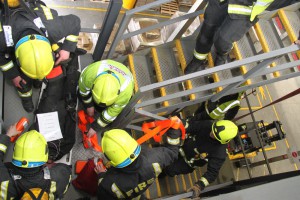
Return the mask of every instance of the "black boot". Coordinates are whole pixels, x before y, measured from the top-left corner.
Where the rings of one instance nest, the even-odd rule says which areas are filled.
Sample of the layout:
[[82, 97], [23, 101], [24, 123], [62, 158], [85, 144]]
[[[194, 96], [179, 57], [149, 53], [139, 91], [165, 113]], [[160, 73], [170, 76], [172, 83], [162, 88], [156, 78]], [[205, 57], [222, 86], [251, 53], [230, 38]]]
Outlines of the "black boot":
[[22, 99], [21, 97], [23, 107], [25, 111], [31, 113], [29, 112], [33, 112], [34, 108], [33, 102], [32, 101], [32, 97], [23, 97]]
[[204, 70], [208, 65], [207, 59], [203, 60], [198, 60], [197, 58], [193, 57], [192, 61], [188, 64], [184, 71], [185, 74], [188, 74], [199, 71]]
[[228, 55], [228, 54], [221, 55], [217, 53], [217, 55], [214, 62], [214, 66], [218, 66], [226, 63]]

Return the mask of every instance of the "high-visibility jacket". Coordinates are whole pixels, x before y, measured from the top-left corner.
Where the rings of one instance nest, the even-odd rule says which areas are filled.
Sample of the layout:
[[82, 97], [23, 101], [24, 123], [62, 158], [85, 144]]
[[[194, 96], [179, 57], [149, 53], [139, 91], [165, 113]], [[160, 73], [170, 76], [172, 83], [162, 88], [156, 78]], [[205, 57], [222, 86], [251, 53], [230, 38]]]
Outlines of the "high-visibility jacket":
[[[23, 178], [21, 180], [23, 185], [27, 188], [40, 188], [47, 184], [47, 180], [45, 180], [44, 173], [45, 173], [42, 167], [33, 168], [29, 171], [19, 167], [12, 165], [11, 163], [5, 164], [3, 162], [4, 157], [10, 143], [10, 137], [4, 134], [0, 134], [0, 199], [3, 200], [19, 199], [24, 194], [19, 194], [20, 189], [17, 189], [14, 180], [11, 175], [12, 172], [14, 175], [18, 175]], [[49, 169], [51, 182], [49, 193], [50, 200], [54, 200], [58, 198], [62, 198], [67, 190], [71, 179], [71, 171], [70, 167], [64, 164], [57, 164]]]
[[[128, 166], [123, 168], [110, 168], [107, 172], [101, 173], [98, 176], [99, 179], [98, 184], [98, 190], [97, 195], [98, 199], [140, 199], [141, 194], [143, 194], [151, 185], [162, 171], [166, 167], [176, 160], [178, 156], [178, 152], [179, 144], [175, 145], [167, 144], [166, 145], [149, 149], [145, 148], [147, 146], [143, 146], [140, 154], [135, 161]], [[177, 140], [180, 136], [180, 130], [169, 129], [167, 133], [168, 137]]]
[[120, 81], [121, 88], [120, 89], [120, 93], [117, 98], [115, 102], [110, 106], [106, 107], [101, 113], [97, 120], [94, 121], [91, 126], [95, 131], [99, 131], [101, 128], [106, 126], [112, 122], [122, 111], [129, 101], [133, 93], [134, 84], [132, 75], [128, 68], [121, 63], [111, 60], [102, 60], [104, 61], [99, 61], [92, 64], [86, 67], [82, 72], [80, 76], [79, 83], [79, 92], [82, 98], [85, 108], [91, 107], [94, 105], [92, 97], [92, 88], [96, 79], [99, 74], [108, 70], [113, 72], [117, 76]]
[[[206, 112], [212, 120], [213, 119], [224, 119], [226, 115], [232, 111], [234, 112], [234, 116], [237, 113], [235, 108], [237, 108], [237, 112], [240, 106], [240, 102], [243, 92], [235, 94], [225, 96], [215, 102], [207, 101], [205, 103], [205, 108]], [[231, 117], [234, 118], [234, 117], [235, 116]]]
[[[78, 39], [80, 28], [80, 19], [74, 15], [58, 16], [57, 11], [40, 4], [36, 4], [36, 8], [34, 10], [35, 14], [40, 17], [46, 29], [48, 34], [48, 38], [51, 44], [55, 44], [61, 39], [65, 38], [61, 49], [71, 52], [75, 51]], [[31, 15], [25, 10], [21, 8], [16, 8], [11, 11], [10, 15], [10, 19], [7, 24], [10, 25], [12, 30], [12, 38], [15, 46], [18, 40], [27, 35], [34, 34], [38, 34], [42, 35], [44, 34], [34, 23]], [[14, 45], [10, 48], [7, 47], [5, 38], [3, 25], [5, 25], [3, 17], [1, 20], [0, 33], [0, 69], [8, 79], [12, 79], [20, 75], [15, 58], [14, 49]]]
[[255, 17], [267, 9], [267, 7], [275, 0], [228, 0], [228, 11], [229, 15], [233, 18], [249, 18], [250, 16], [250, 20], [253, 21]]

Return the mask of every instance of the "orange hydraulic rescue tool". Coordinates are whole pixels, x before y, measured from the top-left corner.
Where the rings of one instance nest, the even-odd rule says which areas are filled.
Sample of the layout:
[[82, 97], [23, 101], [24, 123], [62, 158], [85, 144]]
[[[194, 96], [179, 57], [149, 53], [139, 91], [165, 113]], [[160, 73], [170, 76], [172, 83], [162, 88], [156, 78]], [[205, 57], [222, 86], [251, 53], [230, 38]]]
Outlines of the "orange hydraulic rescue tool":
[[[17, 132], [18, 131], [19, 131], [23, 132], [25, 128], [29, 125], [29, 121], [26, 117], [22, 117], [18, 122], [16, 125]], [[19, 134], [10, 138], [11, 143], [12, 142], [15, 142], [21, 134], [20, 132]]]
[[78, 112], [78, 126], [82, 133], [83, 139], [83, 144], [85, 148], [93, 148], [97, 151], [102, 152], [102, 148], [101, 147], [98, 143], [98, 141], [97, 134], [95, 134], [91, 137], [87, 137], [88, 130], [89, 125], [94, 121], [94, 118], [87, 115], [84, 111], [85, 110], [81, 110], [79, 111]]
[[141, 144], [153, 137], [153, 138], [155, 141], [156, 142], [160, 142], [162, 138], [163, 134], [165, 134], [168, 129], [172, 128], [178, 130], [176, 129], [180, 129], [182, 134], [181, 137], [182, 142], [185, 138], [185, 128], [183, 124], [180, 119], [176, 116], [174, 116], [169, 119], [145, 123], [142, 125], [142, 129], [145, 134], [145, 135], [138, 139], [137, 140], [138, 144]]

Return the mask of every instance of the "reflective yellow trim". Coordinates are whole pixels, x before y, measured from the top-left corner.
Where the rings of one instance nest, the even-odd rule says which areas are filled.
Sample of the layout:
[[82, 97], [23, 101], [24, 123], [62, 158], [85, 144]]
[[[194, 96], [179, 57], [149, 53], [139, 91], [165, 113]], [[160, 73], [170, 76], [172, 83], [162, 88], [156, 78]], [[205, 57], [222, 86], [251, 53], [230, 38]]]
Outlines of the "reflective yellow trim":
[[13, 67], [14, 65], [12, 61], [8, 62], [7, 64], [0, 66], [2, 72], [3, 70], [3, 72], [7, 71]]
[[88, 90], [85, 92], [84, 92], [80, 90], [79, 93], [80, 91], [81, 96], [87, 96], [90, 92], [90, 90]]
[[205, 187], [209, 185], [209, 183], [207, 179], [203, 177], [200, 178], [201, 183], [202, 181], [203, 183], [205, 186]]
[[195, 51], [197, 50], [194, 50], [194, 54], [193, 55], [199, 60], [203, 60], [207, 59], [208, 53], [204, 54], [202, 54]]
[[3, 144], [0, 144], [0, 151], [4, 152], [5, 153], [7, 149], [7, 146]]
[[98, 186], [99, 186], [103, 179], [104, 178], [100, 178], [98, 181]]
[[56, 191], [56, 182], [55, 181], [51, 181], [50, 191], [49, 196], [49, 200], [54, 200], [55, 198], [54, 199], [54, 194]]
[[121, 191], [120, 190], [114, 182], [111, 187], [111, 190], [115, 193], [118, 198], [118, 199], [125, 198], [125, 197]]
[[160, 167], [159, 163], [152, 163], [153, 168], [155, 172], [156, 177], [158, 177], [158, 176], [162, 171], [161, 167]]
[[99, 117], [97, 120], [97, 124], [101, 126], [102, 127], [106, 127], [107, 125], [107, 124], [103, 122]]
[[86, 104], [87, 104], [91, 102], [92, 102], [92, 97], [88, 98], [90, 99], [84, 100], [82, 101]]
[[238, 5], [236, 4], [229, 4], [228, 7], [228, 13], [231, 14], [249, 15], [251, 15], [252, 9], [251, 7]]
[[[65, 189], [63, 193], [64, 194], [67, 192], [69, 185], [70, 184], [67, 184]], [[68, 183], [70, 183], [72, 178], [71, 174], [69, 177], [69, 179]]]
[[3, 181], [0, 186], [0, 199], [6, 200], [7, 198], [8, 187], [9, 181]]
[[180, 138], [173, 139], [169, 137], [167, 137], [167, 140], [168, 144], [173, 145], [178, 145], [180, 142]]
[[23, 93], [22, 93], [18, 91], [19, 96], [22, 97], [28, 97], [32, 96], [32, 88], [29, 92]]
[[51, 12], [50, 8], [49, 8], [45, 6], [41, 5], [42, 8], [45, 16], [47, 20], [53, 20], [53, 16]]
[[66, 38], [66, 40], [73, 42], [78, 42], [78, 36], [74, 35], [68, 35]]

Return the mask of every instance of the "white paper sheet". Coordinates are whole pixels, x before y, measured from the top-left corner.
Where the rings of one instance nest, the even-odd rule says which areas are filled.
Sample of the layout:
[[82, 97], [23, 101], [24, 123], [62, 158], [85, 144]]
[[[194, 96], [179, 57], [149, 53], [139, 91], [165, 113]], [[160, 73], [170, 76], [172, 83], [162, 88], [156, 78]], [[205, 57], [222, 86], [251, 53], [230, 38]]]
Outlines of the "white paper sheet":
[[39, 127], [39, 132], [45, 137], [46, 141], [51, 141], [63, 138], [59, 123], [57, 110], [56, 112], [51, 112], [47, 113], [37, 114], [37, 116]]

